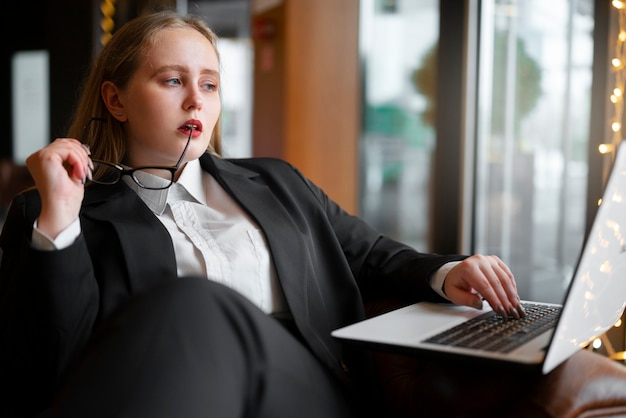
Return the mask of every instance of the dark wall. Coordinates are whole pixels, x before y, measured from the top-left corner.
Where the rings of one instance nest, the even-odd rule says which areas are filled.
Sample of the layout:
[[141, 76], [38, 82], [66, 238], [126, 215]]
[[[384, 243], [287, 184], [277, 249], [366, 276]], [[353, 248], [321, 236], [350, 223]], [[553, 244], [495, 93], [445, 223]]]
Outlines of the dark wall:
[[[2, 102], [1, 109], [12, 109], [11, 84], [11, 57], [16, 50], [28, 50], [40, 48], [44, 41], [43, 19], [43, 13], [35, 11], [42, 9], [43, 1], [12, 1], [7, 3], [0, 18], [1, 26], [6, 29], [13, 28], [3, 43], [0, 76], [1, 83], [0, 98]], [[11, 139], [13, 130], [11, 124], [12, 112], [3, 110], [0, 114], [0, 158], [12, 155]]]
[[[73, 107], [76, 94], [91, 58], [93, 32], [92, 1], [78, 0], [65, 0], [61, 2], [49, 0], [9, 1], [2, 13], [2, 27], [12, 29], [3, 43], [1, 72], [2, 85], [0, 95], [4, 109], [12, 109], [11, 75], [11, 57], [16, 51], [45, 49], [49, 51], [50, 67], [50, 128], [51, 140], [64, 134]], [[16, 127], [12, 126], [12, 112], [0, 112], [0, 158], [12, 156], [12, 135]]]
[[47, 1], [44, 19], [46, 49], [48, 49], [50, 56], [50, 129], [51, 139], [65, 135], [71, 114], [84, 76], [90, 64], [93, 53], [94, 39], [94, 23], [92, 3], [99, 2], [80, 0], [66, 0], [62, 2], [56, 1]]

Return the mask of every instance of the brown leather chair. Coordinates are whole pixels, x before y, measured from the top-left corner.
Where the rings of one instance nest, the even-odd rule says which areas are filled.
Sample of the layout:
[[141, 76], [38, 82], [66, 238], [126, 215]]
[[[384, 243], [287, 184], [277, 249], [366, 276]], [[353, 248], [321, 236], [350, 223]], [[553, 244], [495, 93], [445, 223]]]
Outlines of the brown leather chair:
[[581, 350], [555, 370], [537, 381], [536, 385], [524, 401], [511, 410], [511, 417], [560, 417], [564, 418], [575, 417], [626, 417], [626, 365], [617, 363], [599, 354], [585, 350]]

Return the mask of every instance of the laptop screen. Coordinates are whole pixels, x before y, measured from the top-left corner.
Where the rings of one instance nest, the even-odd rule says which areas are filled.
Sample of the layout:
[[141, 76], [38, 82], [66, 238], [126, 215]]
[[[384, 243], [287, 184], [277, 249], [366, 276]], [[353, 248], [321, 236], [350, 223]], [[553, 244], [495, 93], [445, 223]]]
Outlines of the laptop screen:
[[563, 310], [544, 363], [543, 370], [550, 370], [595, 338], [604, 333], [618, 321], [626, 306], [626, 146], [622, 145], [619, 149], [600, 204], [573, 278], [570, 283]]

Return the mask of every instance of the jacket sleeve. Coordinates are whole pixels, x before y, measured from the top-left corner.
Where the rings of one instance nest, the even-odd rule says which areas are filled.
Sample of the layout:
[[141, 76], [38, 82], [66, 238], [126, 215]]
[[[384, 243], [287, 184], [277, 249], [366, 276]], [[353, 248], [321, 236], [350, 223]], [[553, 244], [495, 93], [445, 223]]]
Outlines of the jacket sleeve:
[[467, 256], [455, 254], [435, 254], [421, 252], [403, 243], [386, 236], [373, 228], [361, 218], [348, 213], [294, 167], [292, 167], [321, 206], [335, 233], [365, 301], [375, 298], [397, 298], [411, 302], [422, 300], [441, 302], [447, 301], [434, 291], [430, 285], [430, 281], [434, 273], [447, 262], [462, 260]]
[[0, 372], [1, 386], [8, 389], [1, 391], [0, 413], [24, 415], [37, 410], [48, 402], [74, 354], [83, 347], [91, 332], [98, 307], [98, 292], [87, 248], [82, 235], [70, 247], [56, 251], [42, 251], [31, 248], [32, 225], [40, 210], [40, 205], [37, 193], [33, 191], [18, 196], [12, 201], [0, 238], [1, 257], [0, 262]]

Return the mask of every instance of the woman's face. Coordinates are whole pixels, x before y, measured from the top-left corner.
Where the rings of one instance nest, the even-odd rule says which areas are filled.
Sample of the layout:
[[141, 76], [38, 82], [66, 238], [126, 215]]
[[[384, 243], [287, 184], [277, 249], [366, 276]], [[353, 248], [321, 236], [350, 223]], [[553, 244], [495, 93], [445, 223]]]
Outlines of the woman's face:
[[119, 98], [126, 120], [124, 124], [127, 137], [127, 151], [125, 163], [134, 167], [150, 165], [169, 166], [175, 165], [183, 151], [190, 133], [189, 125], [194, 127], [191, 141], [185, 156], [185, 161], [196, 159], [205, 152], [220, 114], [221, 104], [219, 93], [219, 62], [216, 52], [208, 39], [194, 29], [188, 28], [176, 28], [161, 31], [145, 57], [140, 59], [140, 65], [125, 89], [119, 92]]

